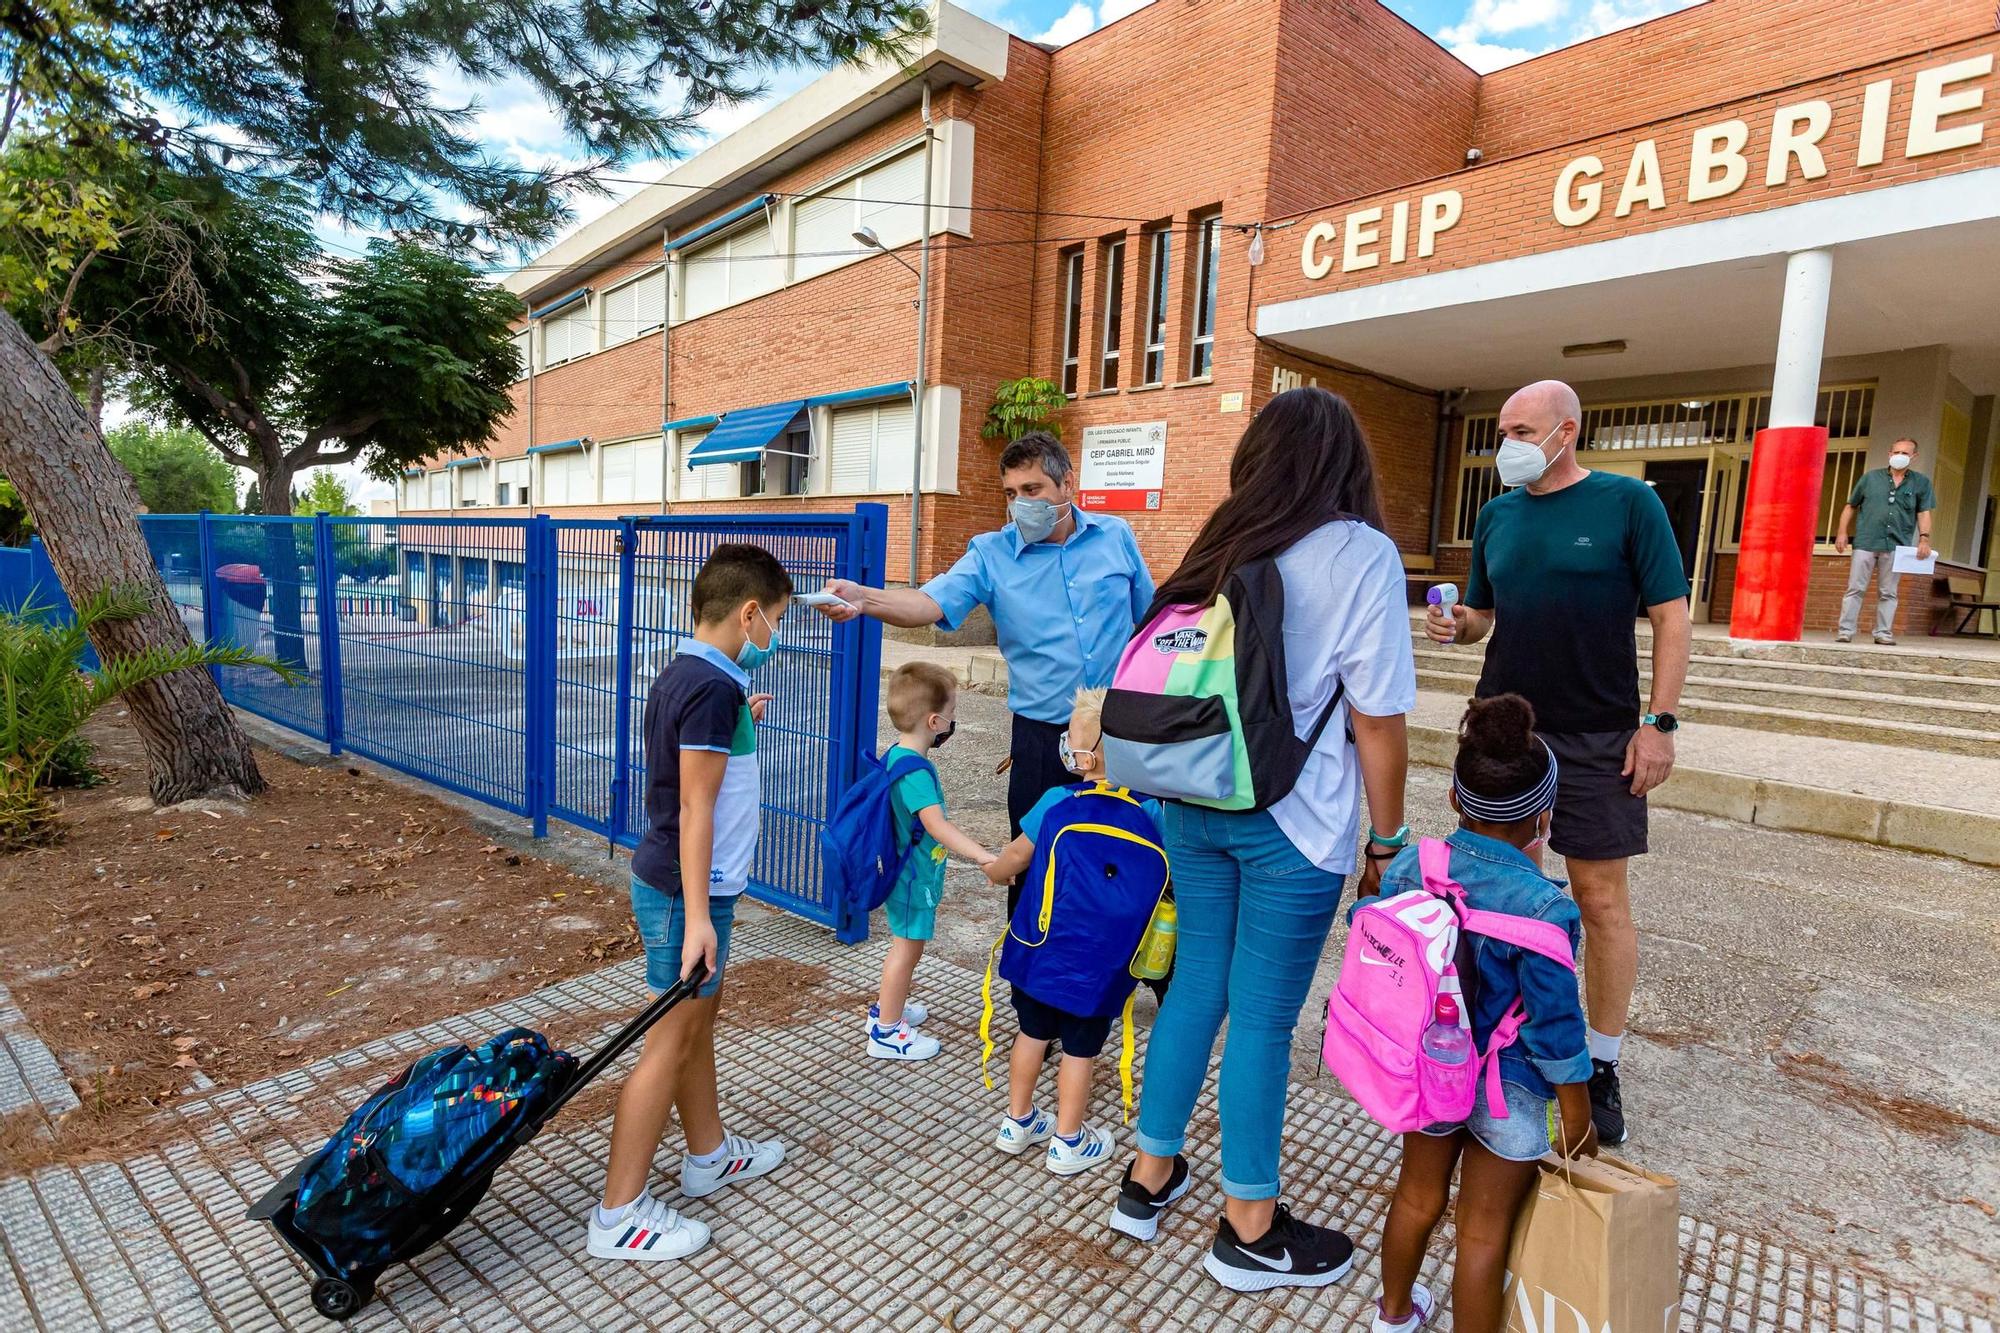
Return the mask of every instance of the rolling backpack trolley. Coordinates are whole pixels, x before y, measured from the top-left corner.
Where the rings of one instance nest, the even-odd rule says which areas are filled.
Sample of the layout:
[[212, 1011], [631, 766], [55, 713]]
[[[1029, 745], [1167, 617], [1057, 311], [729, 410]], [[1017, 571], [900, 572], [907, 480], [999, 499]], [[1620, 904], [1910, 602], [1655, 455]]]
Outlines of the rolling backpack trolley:
[[678, 981], [585, 1061], [553, 1048], [542, 1034], [523, 1028], [506, 1029], [478, 1047], [443, 1047], [418, 1059], [372, 1095], [320, 1149], [301, 1161], [248, 1210], [247, 1219], [267, 1221], [313, 1271], [312, 1305], [323, 1317], [338, 1321], [350, 1319], [368, 1305], [379, 1277], [391, 1264], [412, 1260], [448, 1235], [483, 1199], [500, 1165], [706, 978], [699, 964], [694, 975]]

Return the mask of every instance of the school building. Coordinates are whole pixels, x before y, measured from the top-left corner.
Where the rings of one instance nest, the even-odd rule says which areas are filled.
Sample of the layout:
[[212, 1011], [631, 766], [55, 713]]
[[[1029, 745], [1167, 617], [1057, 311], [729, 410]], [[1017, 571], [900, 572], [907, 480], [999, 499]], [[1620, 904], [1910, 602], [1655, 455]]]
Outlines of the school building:
[[[1824, 428], [1807, 630], [1830, 629], [1847, 568], [1833, 553], [1834, 522], [1855, 479], [1908, 435], [1937, 491], [1938, 579], [1906, 577], [1901, 630], [1921, 634], [1949, 573], [2000, 584], [1994, 527], [2000, 484], [2000, 33], [1992, 0], [1715, 0], [1481, 76], [1374, 0], [1161, 0], [1058, 50], [1017, 38], [948, 3], [901, 63], [830, 71], [506, 277], [524, 303], [514, 412], [486, 449], [405, 477], [401, 512], [564, 516], [846, 509], [861, 500], [890, 505], [890, 568], [929, 577], [1004, 518], [986, 417], [1000, 385], [1033, 374], [1063, 387], [1062, 436], [1082, 461], [1086, 503], [1126, 511], [1156, 572], [1168, 571], [1225, 489], [1230, 453], [1250, 415], [1277, 390], [1317, 381], [1355, 403], [1378, 457], [1390, 528], [1414, 577], [1462, 574], [1476, 509], [1496, 492], [1494, 414], [1510, 389], [1539, 377], [1568, 379], [1586, 404], [1581, 462], [1645, 478], [1668, 507], [1694, 585], [1697, 620], [1730, 618], [1756, 433], [1768, 426]], [[436, 576], [498, 587], [502, 570]]]

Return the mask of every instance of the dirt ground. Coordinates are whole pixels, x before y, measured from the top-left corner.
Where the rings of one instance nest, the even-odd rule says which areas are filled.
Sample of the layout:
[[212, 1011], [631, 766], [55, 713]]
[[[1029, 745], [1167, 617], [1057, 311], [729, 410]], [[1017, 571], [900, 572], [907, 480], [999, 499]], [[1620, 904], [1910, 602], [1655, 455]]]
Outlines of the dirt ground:
[[0, 978], [62, 1064], [84, 1106], [29, 1151], [20, 1124], [0, 1128], [0, 1172], [56, 1156], [87, 1155], [137, 1131], [148, 1114], [188, 1094], [260, 1078], [315, 1058], [596, 968], [638, 949], [627, 901], [604, 885], [489, 841], [459, 810], [341, 764], [309, 767], [262, 749], [258, 759], [271, 791], [252, 803], [208, 801], [160, 810], [147, 797], [143, 751], [121, 714], [100, 719], [88, 732], [108, 782], [64, 795], [67, 835], [58, 845], [0, 858]]

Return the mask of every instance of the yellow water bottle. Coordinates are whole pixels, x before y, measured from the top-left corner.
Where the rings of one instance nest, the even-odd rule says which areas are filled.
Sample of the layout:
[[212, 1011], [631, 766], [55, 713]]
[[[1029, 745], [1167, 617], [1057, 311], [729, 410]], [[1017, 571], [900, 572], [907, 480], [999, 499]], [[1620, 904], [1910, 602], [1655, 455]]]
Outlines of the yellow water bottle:
[[1177, 937], [1177, 914], [1174, 901], [1163, 897], [1158, 904], [1141, 943], [1133, 970], [1134, 974], [1142, 979], [1157, 980], [1165, 978], [1171, 969]]

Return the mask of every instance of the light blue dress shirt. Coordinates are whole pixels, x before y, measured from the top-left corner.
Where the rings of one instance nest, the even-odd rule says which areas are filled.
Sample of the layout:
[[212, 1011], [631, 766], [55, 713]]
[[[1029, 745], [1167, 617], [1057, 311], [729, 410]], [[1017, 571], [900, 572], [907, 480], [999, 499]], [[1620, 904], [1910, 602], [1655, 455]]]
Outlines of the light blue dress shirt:
[[987, 605], [995, 624], [998, 643], [1009, 669], [1009, 708], [1018, 715], [1048, 723], [1067, 723], [1076, 689], [1108, 686], [1120, 655], [1154, 597], [1155, 588], [1129, 524], [1114, 516], [1075, 508], [1076, 529], [1067, 542], [1023, 543], [1014, 524], [973, 538], [965, 555], [949, 570], [922, 587], [941, 607], [940, 629], [956, 630], [976, 606]]

